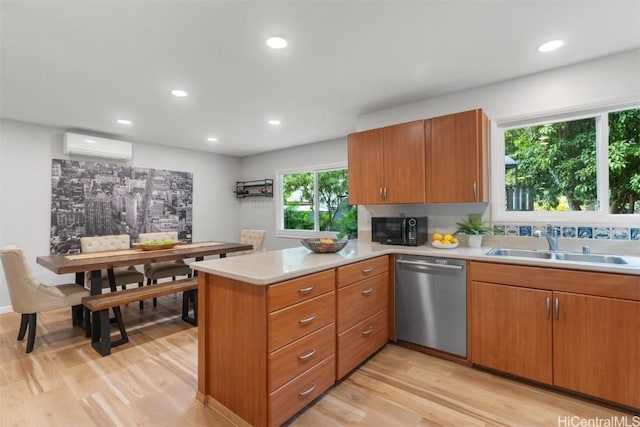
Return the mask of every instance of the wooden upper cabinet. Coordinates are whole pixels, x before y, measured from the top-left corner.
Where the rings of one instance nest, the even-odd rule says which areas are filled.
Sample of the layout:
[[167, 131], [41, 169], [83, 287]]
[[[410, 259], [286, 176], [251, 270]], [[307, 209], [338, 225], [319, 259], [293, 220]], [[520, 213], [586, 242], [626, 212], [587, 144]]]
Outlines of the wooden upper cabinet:
[[382, 190], [384, 183], [383, 140], [383, 128], [349, 134], [348, 139], [348, 163], [349, 185], [349, 204], [377, 204], [382, 203]]
[[385, 185], [383, 192], [384, 202], [389, 204], [410, 203], [425, 203], [425, 146], [424, 119], [383, 128]]
[[488, 202], [489, 194], [488, 188], [489, 184], [488, 176], [489, 172], [489, 120], [482, 110], [479, 109], [433, 118], [425, 122], [426, 152], [426, 203]]
[[424, 120], [410, 122], [351, 134], [348, 138], [349, 200], [349, 204], [376, 204], [425, 203], [425, 147]]

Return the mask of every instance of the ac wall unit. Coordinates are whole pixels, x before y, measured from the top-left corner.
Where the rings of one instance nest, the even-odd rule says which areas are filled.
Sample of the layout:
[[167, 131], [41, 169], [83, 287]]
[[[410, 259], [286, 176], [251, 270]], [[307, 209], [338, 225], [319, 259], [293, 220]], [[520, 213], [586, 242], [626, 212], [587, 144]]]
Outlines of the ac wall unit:
[[132, 143], [128, 142], [86, 135], [71, 133], [64, 133], [63, 153], [67, 155], [78, 155], [92, 157], [105, 158], [121, 160], [132, 160]]

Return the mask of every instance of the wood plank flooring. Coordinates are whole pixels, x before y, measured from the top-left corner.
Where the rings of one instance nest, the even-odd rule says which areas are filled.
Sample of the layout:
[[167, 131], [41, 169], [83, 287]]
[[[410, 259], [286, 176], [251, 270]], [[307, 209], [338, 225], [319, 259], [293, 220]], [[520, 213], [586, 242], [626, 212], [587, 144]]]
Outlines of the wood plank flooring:
[[[197, 329], [180, 320], [181, 299], [172, 295], [160, 298], [156, 309], [148, 302], [142, 312], [136, 303], [123, 307], [123, 314], [131, 342], [115, 348], [110, 356], [104, 358], [92, 349], [82, 330], [71, 326], [70, 310], [56, 310], [38, 315], [38, 331], [33, 354], [24, 353], [26, 342], [17, 342], [19, 314], [0, 314], [0, 426], [218, 426], [246, 425], [223, 409], [218, 412], [195, 401], [197, 382]], [[322, 396], [310, 407], [288, 422], [289, 426], [345, 426], [569, 426], [570, 420], [619, 419], [633, 425], [633, 415], [580, 399], [524, 384], [389, 344], [365, 364]]]

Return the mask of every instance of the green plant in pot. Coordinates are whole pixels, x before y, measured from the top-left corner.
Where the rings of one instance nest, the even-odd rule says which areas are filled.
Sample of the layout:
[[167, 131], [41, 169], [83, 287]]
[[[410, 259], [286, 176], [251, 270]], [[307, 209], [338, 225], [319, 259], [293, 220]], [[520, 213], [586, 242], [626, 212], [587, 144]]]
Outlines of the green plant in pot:
[[496, 229], [478, 217], [473, 217], [466, 220], [456, 223], [457, 228], [454, 234], [466, 234], [468, 237], [468, 243], [469, 247], [478, 248], [481, 246], [483, 235], [495, 234]]

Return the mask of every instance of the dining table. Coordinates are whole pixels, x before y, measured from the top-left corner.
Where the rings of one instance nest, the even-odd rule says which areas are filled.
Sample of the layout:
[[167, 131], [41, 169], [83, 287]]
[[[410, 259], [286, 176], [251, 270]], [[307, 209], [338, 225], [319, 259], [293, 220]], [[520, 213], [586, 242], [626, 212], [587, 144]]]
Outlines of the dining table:
[[99, 252], [37, 256], [37, 263], [51, 271], [58, 274], [66, 274], [75, 273], [75, 283], [84, 286], [86, 272], [90, 272], [90, 291], [93, 296], [102, 293], [101, 278], [101, 270], [111, 270], [116, 267], [128, 266], [149, 263], [194, 258], [197, 262], [205, 258], [203, 257], [217, 255], [222, 259], [229, 253], [250, 250], [254, 247], [249, 244], [226, 242], [209, 241], [207, 242], [185, 243], [179, 244], [171, 248], [154, 250], [145, 250], [137, 248], [114, 250]]

